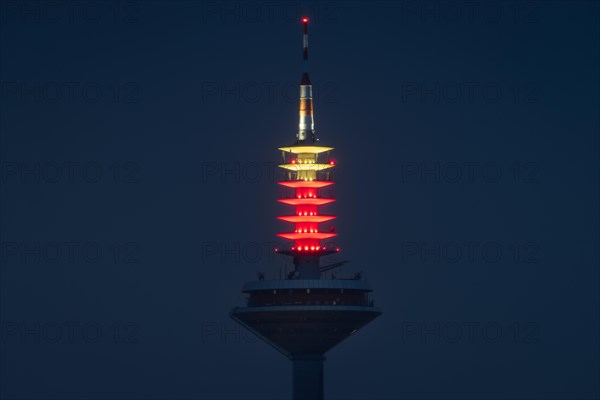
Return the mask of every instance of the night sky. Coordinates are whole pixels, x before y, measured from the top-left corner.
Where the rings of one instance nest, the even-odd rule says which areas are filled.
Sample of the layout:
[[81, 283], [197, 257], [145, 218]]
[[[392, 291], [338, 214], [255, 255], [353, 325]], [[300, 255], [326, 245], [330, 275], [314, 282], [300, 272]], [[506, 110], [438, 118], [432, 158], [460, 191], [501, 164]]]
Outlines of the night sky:
[[302, 73], [302, 16], [310, 17], [310, 71], [315, 90], [315, 124], [320, 143], [335, 146], [337, 202], [325, 210], [338, 216], [335, 243], [343, 250], [331, 261], [350, 260], [339, 276], [362, 271], [375, 290], [373, 298], [384, 314], [327, 354], [325, 392], [329, 399], [594, 399], [600, 397], [599, 334], [599, 2], [280, 2], [61, 2], [3, 0], [0, 6], [0, 217], [1, 255], [0, 397], [8, 399], [278, 399], [291, 397], [291, 364], [283, 356], [236, 325], [227, 314], [243, 300], [239, 289], [260, 271], [277, 278], [291, 260], [273, 255], [277, 232], [287, 228], [274, 217], [289, 211], [277, 202], [277, 147], [293, 143], [298, 123], [297, 85]]

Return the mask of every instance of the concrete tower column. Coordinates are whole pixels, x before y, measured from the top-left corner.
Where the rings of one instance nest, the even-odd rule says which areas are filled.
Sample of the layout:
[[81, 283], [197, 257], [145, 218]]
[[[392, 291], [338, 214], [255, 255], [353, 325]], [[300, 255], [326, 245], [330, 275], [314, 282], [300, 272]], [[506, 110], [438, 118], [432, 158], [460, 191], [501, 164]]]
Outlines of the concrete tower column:
[[307, 354], [305, 355], [297, 355], [292, 358], [293, 370], [293, 400], [323, 400], [324, 396], [324, 363], [325, 357], [321, 354]]

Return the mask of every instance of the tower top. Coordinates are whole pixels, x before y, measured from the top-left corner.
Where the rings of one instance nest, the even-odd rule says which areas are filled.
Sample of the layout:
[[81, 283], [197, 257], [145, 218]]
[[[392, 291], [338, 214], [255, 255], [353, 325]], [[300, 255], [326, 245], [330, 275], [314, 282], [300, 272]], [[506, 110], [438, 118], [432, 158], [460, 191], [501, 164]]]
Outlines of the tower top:
[[304, 16], [301, 20], [303, 24], [303, 51], [304, 69], [300, 84], [300, 115], [299, 128], [296, 144], [313, 144], [318, 140], [315, 135], [314, 124], [312, 94], [312, 85], [308, 71], [308, 25], [309, 19]]

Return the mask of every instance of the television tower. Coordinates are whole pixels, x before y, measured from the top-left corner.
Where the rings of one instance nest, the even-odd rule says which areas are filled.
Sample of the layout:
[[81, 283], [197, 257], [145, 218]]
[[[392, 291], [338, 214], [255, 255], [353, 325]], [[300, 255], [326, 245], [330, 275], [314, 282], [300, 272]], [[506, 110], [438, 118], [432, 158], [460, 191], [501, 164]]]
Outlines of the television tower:
[[292, 258], [294, 269], [287, 276], [269, 280], [260, 275], [259, 280], [246, 283], [241, 292], [247, 295], [247, 302], [241, 307], [234, 308], [230, 314], [232, 318], [289, 358], [293, 366], [293, 400], [323, 400], [323, 365], [325, 353], [381, 314], [370, 298], [371, 289], [359, 272], [350, 278], [326, 278], [325, 272], [341, 267], [345, 261], [320, 266], [321, 257], [338, 252], [339, 248], [323, 242], [337, 235], [332, 228], [322, 232], [320, 224], [333, 220], [336, 216], [320, 214], [319, 207], [336, 201], [323, 193], [331, 188], [335, 162], [330, 157], [331, 147], [319, 146], [314, 129], [312, 87], [308, 72], [308, 18], [302, 18], [304, 33], [303, 48], [304, 70], [300, 84], [299, 127], [295, 143], [278, 149], [282, 151], [283, 163], [278, 166], [284, 170], [284, 179], [279, 183], [286, 194], [278, 201], [295, 208], [293, 215], [281, 216], [277, 218], [293, 224], [293, 230], [277, 235], [292, 242], [289, 246], [275, 250], [280, 254]]

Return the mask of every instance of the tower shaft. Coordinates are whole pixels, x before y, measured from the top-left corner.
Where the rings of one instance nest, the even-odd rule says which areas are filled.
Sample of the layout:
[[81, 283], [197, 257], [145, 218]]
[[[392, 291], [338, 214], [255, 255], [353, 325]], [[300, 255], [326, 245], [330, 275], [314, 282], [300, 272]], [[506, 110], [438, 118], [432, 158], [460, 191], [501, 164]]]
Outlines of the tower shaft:
[[322, 400], [324, 397], [324, 358], [322, 354], [307, 355], [299, 356], [292, 359], [293, 377], [293, 400]]

